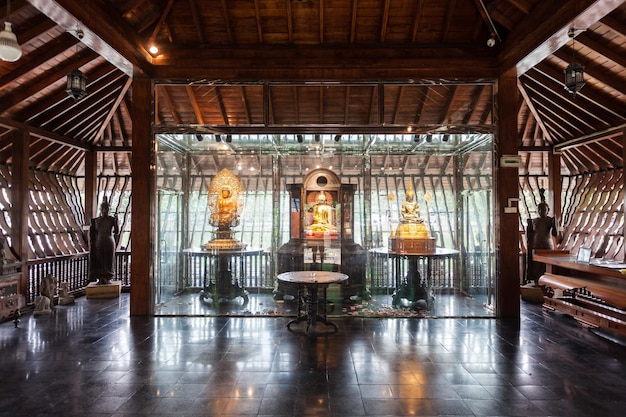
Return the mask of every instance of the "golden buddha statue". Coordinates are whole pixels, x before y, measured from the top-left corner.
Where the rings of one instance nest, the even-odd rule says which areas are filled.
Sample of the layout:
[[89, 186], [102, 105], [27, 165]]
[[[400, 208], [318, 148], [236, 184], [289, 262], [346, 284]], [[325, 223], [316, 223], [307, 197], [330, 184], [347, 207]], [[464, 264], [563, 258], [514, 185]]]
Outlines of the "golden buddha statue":
[[400, 223], [397, 228], [395, 236], [398, 238], [429, 238], [430, 236], [428, 229], [424, 223], [424, 219], [420, 217], [419, 204], [414, 200], [415, 194], [411, 186], [409, 188], [405, 194], [405, 200], [402, 204], [401, 209], [401, 214]]
[[337, 227], [333, 223], [333, 209], [327, 200], [326, 194], [324, 191], [320, 191], [317, 196], [316, 204], [312, 207], [313, 217], [313, 221], [309, 228], [312, 232], [328, 232], [337, 231]]
[[247, 246], [241, 243], [234, 238], [232, 228], [239, 225], [240, 215], [243, 205], [243, 188], [241, 183], [237, 177], [228, 169], [224, 168], [214, 177], [209, 186], [209, 208], [211, 213], [209, 219], [209, 223], [217, 228], [213, 233], [215, 237], [203, 246], [207, 249], [239, 249]]
[[215, 212], [211, 214], [211, 224], [215, 225], [222, 229], [235, 226], [238, 224], [239, 217], [238, 212], [239, 205], [233, 195], [230, 186], [222, 186], [221, 193], [217, 200]]

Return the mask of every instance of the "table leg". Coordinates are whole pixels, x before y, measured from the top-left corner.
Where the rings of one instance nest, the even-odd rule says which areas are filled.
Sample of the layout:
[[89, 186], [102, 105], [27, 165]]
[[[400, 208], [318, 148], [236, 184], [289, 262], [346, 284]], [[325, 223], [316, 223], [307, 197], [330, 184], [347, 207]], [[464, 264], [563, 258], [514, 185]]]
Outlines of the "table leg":
[[[291, 330], [290, 326], [295, 323], [299, 323], [303, 321], [307, 321], [307, 326], [305, 330], [305, 334], [310, 337], [315, 337], [317, 334], [317, 323], [318, 321], [328, 326], [333, 326], [333, 333], [338, 331], [338, 326], [333, 322], [327, 319], [326, 314], [319, 314], [319, 307], [318, 286], [313, 285], [306, 287], [306, 295], [305, 299], [306, 307], [306, 312], [304, 315], [300, 315], [300, 303], [299, 301], [298, 317], [288, 322], [287, 327], [290, 331]], [[324, 296], [324, 302], [326, 299], [326, 288], [323, 288]], [[302, 289], [299, 287], [298, 294], [299, 300], [300, 298]]]

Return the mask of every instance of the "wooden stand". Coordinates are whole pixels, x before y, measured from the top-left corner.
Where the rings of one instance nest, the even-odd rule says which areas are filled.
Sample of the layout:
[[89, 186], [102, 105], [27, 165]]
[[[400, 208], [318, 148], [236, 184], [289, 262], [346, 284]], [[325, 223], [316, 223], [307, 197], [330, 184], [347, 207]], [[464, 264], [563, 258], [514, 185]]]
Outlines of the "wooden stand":
[[545, 262], [547, 272], [539, 279], [538, 283], [544, 290], [543, 308], [548, 311], [558, 311], [570, 315], [582, 325], [589, 328], [598, 328], [614, 332], [626, 337], [626, 282], [626, 278], [618, 267], [609, 268], [610, 262], [604, 262], [605, 267], [591, 265], [587, 262], [578, 261], [577, 258], [567, 253], [552, 252], [535, 256], [536, 261]]
[[107, 284], [100, 284], [93, 282], [89, 284], [86, 288], [86, 299], [107, 299], [118, 298], [121, 293], [121, 281], [112, 281]]

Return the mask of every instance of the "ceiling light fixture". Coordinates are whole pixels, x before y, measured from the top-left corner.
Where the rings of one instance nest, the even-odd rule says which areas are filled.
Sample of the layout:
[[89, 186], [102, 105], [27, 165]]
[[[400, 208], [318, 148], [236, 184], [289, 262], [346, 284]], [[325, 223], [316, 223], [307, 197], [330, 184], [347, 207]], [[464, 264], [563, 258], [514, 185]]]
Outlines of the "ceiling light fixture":
[[70, 97], [72, 97], [75, 101], [79, 100], [87, 95], [86, 88], [86, 84], [87, 78], [82, 72], [76, 69], [67, 74], [67, 86], [66, 91]]
[[215, 134], [215, 141], [219, 143], [220, 142], [222, 141], [222, 138], [220, 134]]
[[583, 65], [575, 61], [575, 42], [574, 38], [576, 34], [576, 30], [572, 28], [568, 31], [568, 35], [572, 40], [572, 62], [568, 65], [564, 71], [565, 77], [565, 89], [567, 90], [575, 96], [582, 88], [585, 84], [584, 77], [584, 69]]
[[496, 42], [495, 35], [493, 32], [490, 37], [487, 41], [487, 46], [491, 48], [495, 46]]
[[10, 4], [10, 0], [7, 0], [7, 19], [4, 24], [6, 28], [0, 32], [0, 59], [7, 62], [14, 62], [20, 59], [22, 55], [22, 49], [17, 40], [16, 35], [12, 31], [12, 24], [8, 20], [11, 11]]
[[304, 139], [304, 136], [302, 134], [298, 134], [297, 137], [297, 142], [299, 143], [303, 143]]
[[341, 134], [336, 134], [334, 138], [335, 142], [339, 142], [341, 139]]
[[152, 37], [151, 37], [148, 44], [148, 49], [149, 53], [153, 56], [155, 56], [159, 53], [159, 49], [156, 45], [155, 43], [155, 39]]
[[[86, 87], [87, 77], [78, 69], [76, 69], [67, 74], [67, 84], [66, 91], [70, 97], [71, 97], [76, 101], [81, 99], [87, 95]], [[84, 36], [84, 32], [77, 28], [76, 33], [77, 38], [81, 41]], [[78, 45], [77, 47], [77, 54], [78, 52]]]

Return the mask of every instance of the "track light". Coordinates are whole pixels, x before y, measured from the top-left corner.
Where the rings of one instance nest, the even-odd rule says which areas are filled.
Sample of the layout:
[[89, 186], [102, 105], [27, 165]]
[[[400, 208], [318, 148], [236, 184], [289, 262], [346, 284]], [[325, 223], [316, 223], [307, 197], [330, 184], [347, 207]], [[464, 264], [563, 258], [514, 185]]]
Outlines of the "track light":
[[227, 143], [231, 143], [232, 141], [232, 136], [231, 134], [227, 134], [226, 137], [226, 141]]
[[297, 138], [298, 143], [303, 143], [304, 139], [303, 135], [299, 134], [298, 133]]
[[334, 140], [335, 142], [339, 142], [341, 140], [341, 136], [342, 135], [339, 134], [335, 135]]
[[203, 135], [199, 134], [197, 134], [195, 135], [198, 142], [202, 142], [204, 139]]
[[215, 141], [218, 142], [218, 143], [222, 141], [222, 139], [221, 135], [217, 134], [215, 136]]
[[320, 142], [321, 138], [321, 135], [317, 134], [314, 136], [314, 140], [317, 142]]

